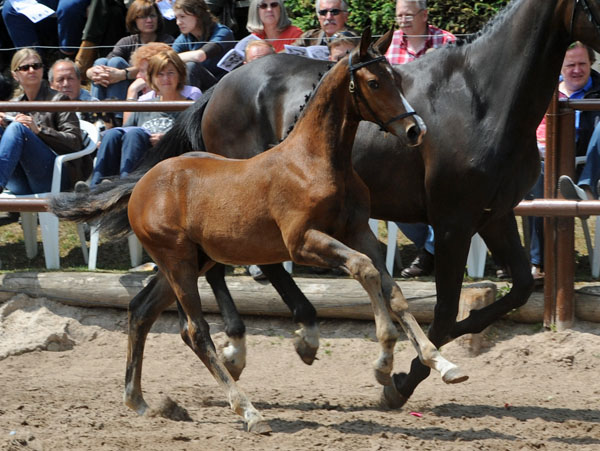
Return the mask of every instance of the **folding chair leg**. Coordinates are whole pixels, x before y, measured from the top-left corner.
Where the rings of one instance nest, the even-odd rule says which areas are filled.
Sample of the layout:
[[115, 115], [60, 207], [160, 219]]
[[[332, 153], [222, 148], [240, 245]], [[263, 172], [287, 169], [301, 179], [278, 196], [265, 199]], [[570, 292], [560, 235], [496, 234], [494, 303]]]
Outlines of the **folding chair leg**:
[[389, 274], [393, 276], [393, 273], [395, 260], [397, 243], [398, 227], [395, 222], [389, 221], [387, 222], [388, 232], [388, 242], [386, 256], [386, 267]]
[[580, 217], [580, 218], [585, 239], [588, 252], [588, 256], [590, 265], [593, 269], [593, 250], [589, 228], [586, 218]]
[[51, 213], [42, 212], [44, 213], [39, 213], [39, 219], [42, 237], [46, 267], [48, 269], [60, 269], [59, 252], [59, 220], [57, 216]]
[[88, 270], [96, 270], [98, 249], [99, 235], [98, 226], [90, 226], [90, 239], [88, 261]]
[[143, 252], [143, 248], [140, 242], [134, 234], [128, 235], [128, 243], [130, 254], [131, 267], [135, 267], [140, 266], [142, 262]]
[[369, 221], [369, 226], [376, 237], [378, 237], [378, 230], [379, 220], [370, 218]]
[[487, 253], [487, 248], [482, 238], [477, 233], [472, 236], [469, 252], [467, 259], [467, 272], [470, 277], [477, 278], [483, 278]]
[[293, 270], [293, 262], [291, 261], [285, 261], [284, 263], [283, 261], [283, 266], [286, 271], [291, 274]]
[[595, 241], [593, 250], [592, 269], [592, 277], [597, 278], [600, 276], [600, 216], [596, 216], [595, 233]]
[[85, 224], [78, 224], [77, 226], [77, 230], [81, 245], [84, 261], [87, 265], [89, 261], [89, 255], [87, 243], [85, 235]]
[[26, 254], [29, 259], [33, 259], [37, 255], [38, 251], [37, 236], [37, 228], [38, 218], [37, 213], [33, 212], [21, 212], [21, 225], [23, 230], [25, 246], [26, 250]]

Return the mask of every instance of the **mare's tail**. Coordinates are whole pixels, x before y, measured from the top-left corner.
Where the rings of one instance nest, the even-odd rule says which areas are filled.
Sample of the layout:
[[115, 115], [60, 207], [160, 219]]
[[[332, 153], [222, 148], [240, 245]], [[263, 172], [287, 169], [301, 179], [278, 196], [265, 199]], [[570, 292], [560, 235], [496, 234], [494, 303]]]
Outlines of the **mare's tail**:
[[191, 106], [182, 112], [178, 117], [173, 126], [158, 143], [146, 155], [138, 167], [138, 171], [146, 172], [160, 161], [192, 151], [201, 151], [205, 150], [201, 132], [201, 125], [203, 114], [216, 86], [216, 85], [203, 92], [201, 97]]
[[100, 231], [117, 239], [125, 236], [131, 232], [127, 214], [128, 201], [135, 185], [149, 169], [158, 163], [168, 158], [177, 156], [189, 151], [204, 150], [201, 134], [201, 121], [206, 106], [212, 95], [214, 87], [208, 90], [190, 107], [181, 113], [174, 125], [159, 142], [156, 146], [149, 150], [137, 169], [128, 176], [121, 179], [113, 178], [110, 183], [102, 183], [96, 186], [88, 193], [63, 193], [49, 199], [49, 210], [60, 218], [78, 222], [88, 222], [93, 223], [99, 227]]

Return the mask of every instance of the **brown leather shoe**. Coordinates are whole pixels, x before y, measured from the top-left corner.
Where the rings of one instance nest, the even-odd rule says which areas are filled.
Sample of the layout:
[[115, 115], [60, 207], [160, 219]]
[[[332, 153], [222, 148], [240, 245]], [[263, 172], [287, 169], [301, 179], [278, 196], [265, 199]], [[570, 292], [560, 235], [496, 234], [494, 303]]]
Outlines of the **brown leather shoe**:
[[401, 277], [406, 278], [411, 278], [431, 275], [434, 269], [434, 255], [430, 253], [423, 248], [409, 267], [405, 268], [401, 271]]

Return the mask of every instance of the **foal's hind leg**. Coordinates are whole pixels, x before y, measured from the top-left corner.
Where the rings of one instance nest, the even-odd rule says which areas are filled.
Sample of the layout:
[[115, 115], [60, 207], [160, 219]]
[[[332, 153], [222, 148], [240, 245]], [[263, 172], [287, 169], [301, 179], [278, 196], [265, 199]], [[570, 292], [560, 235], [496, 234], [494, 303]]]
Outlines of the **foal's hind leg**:
[[260, 265], [261, 269], [291, 311], [294, 322], [299, 324], [300, 328], [295, 332], [296, 336], [294, 340], [294, 344], [296, 351], [304, 363], [311, 365], [315, 359], [319, 344], [319, 331], [316, 322], [316, 311], [314, 307], [297, 286], [289, 273], [285, 270], [281, 264], [276, 264], [272, 265]]
[[124, 399], [126, 405], [141, 415], [147, 412], [148, 406], [143, 398], [141, 386], [142, 366], [144, 350], [147, 335], [159, 315], [171, 304], [175, 301], [175, 295], [163, 274], [159, 272], [150, 281], [130, 302], [128, 314], [128, 344]]
[[225, 266], [221, 264], [215, 264], [212, 268], [205, 273], [205, 277], [211, 288], [215, 296], [222, 317], [225, 325], [225, 330], [228, 340], [224, 347], [219, 352], [219, 356], [234, 379], [238, 380], [246, 364], [246, 353], [245, 326], [232, 298], [225, 282]]

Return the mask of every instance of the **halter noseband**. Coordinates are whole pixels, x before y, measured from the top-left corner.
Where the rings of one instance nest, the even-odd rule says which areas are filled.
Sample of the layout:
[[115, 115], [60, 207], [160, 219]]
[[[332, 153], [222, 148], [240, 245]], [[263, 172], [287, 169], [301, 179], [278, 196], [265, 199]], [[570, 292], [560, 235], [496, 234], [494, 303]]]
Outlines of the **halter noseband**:
[[594, 13], [590, 7], [587, 0], [574, 0], [573, 7], [572, 15], [571, 17], [569, 34], [572, 38], [576, 10], [578, 5], [582, 5], [581, 6], [588, 19], [596, 28], [600, 30], [600, 20]]
[[386, 61], [385, 56], [380, 56], [370, 60], [353, 65], [352, 64], [352, 53], [349, 54], [348, 68], [350, 75], [349, 91], [353, 94], [353, 97], [357, 110], [359, 110], [359, 105], [357, 97], [357, 93], [361, 97], [369, 112], [375, 120], [374, 122], [381, 127], [384, 131], [388, 132], [387, 126], [394, 122], [417, 114], [415, 111], [408, 111], [399, 115], [398, 115], [383, 123], [372, 109], [360, 91], [356, 89], [357, 86], [354, 79], [354, 73], [358, 70], [368, 65], [382, 61]]

